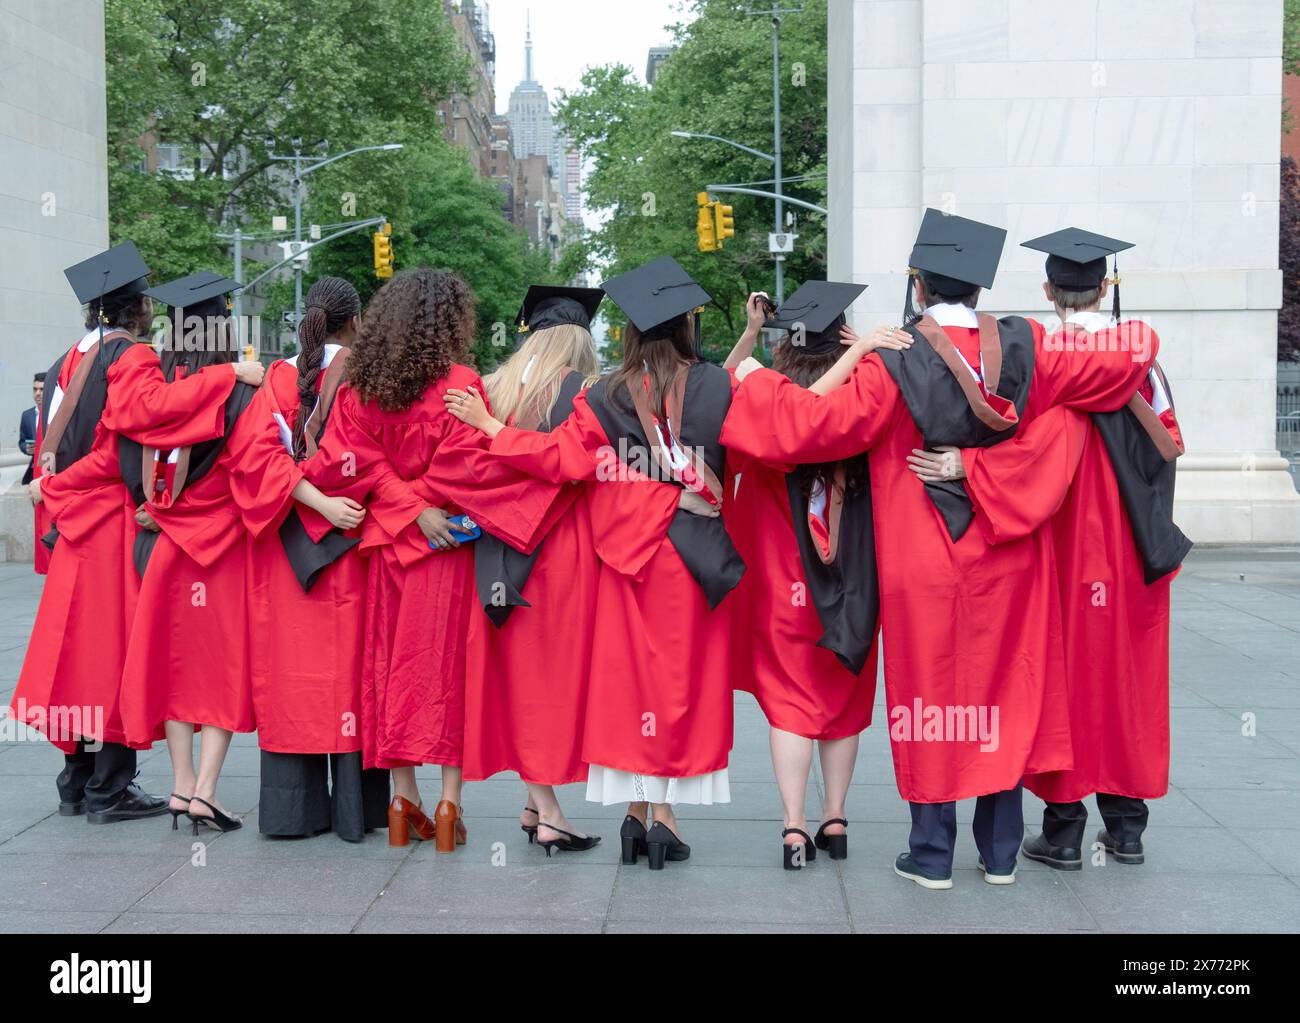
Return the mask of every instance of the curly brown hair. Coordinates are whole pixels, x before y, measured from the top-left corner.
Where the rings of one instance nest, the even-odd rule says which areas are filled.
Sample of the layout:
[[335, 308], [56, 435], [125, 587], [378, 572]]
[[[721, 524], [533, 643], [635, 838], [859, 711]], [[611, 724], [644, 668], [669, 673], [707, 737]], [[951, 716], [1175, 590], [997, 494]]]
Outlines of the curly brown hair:
[[363, 401], [375, 401], [385, 412], [400, 412], [410, 408], [434, 382], [446, 376], [454, 362], [465, 358], [471, 347], [476, 320], [476, 299], [470, 287], [455, 273], [424, 268], [399, 273], [374, 295], [362, 319], [361, 333], [348, 362], [349, 383]]

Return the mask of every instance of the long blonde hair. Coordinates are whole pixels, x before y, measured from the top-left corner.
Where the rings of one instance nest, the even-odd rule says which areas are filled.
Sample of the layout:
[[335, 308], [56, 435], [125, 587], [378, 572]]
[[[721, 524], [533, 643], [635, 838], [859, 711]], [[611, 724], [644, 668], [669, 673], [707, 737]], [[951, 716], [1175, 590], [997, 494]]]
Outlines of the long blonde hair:
[[576, 370], [588, 383], [598, 372], [598, 361], [594, 342], [589, 331], [574, 324], [562, 324], [532, 333], [504, 365], [484, 381], [494, 416], [503, 423], [518, 418], [526, 411], [532, 411], [544, 417], [557, 399], [562, 382], [562, 373], [566, 368]]

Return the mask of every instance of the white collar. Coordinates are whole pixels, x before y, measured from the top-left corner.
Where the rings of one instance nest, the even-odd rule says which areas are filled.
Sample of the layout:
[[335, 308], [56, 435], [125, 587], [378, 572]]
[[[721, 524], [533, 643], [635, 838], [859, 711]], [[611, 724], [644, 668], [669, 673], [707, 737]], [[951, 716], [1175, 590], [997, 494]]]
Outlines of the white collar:
[[99, 340], [101, 330], [97, 327], [88, 333], [77, 343], [76, 347], [78, 351], [84, 354]]
[[[341, 349], [342, 346], [335, 344], [326, 344], [324, 350], [324, 354], [322, 362], [322, 369], [327, 369], [334, 358]], [[285, 362], [297, 369], [299, 356], [295, 355]]]
[[1112, 316], [1096, 311], [1077, 311], [1069, 316], [1063, 323], [1082, 327], [1088, 334], [1094, 334], [1101, 331], [1111, 329], [1115, 324]]
[[971, 308], [959, 303], [937, 303], [927, 307], [925, 312], [941, 327], [957, 327], [973, 329], [978, 329], [979, 325], [977, 313]]

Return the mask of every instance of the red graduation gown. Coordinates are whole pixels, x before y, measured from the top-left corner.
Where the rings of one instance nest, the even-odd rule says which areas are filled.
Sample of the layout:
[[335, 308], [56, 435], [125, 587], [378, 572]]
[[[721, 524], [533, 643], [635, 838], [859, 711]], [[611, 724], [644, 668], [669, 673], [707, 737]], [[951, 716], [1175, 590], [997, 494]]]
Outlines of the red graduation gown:
[[[955, 545], [905, 458], [924, 444], [894, 381], [879, 358], [871, 355], [858, 366], [848, 384], [821, 398], [769, 370], [754, 371], [737, 393], [723, 433], [723, 442], [752, 456], [786, 464], [831, 461], [869, 451], [879, 573], [886, 684], [896, 778], [904, 800], [932, 804], [1014, 789], [1027, 772], [1071, 767], [1059, 607], [1050, 537], [1040, 530], [1016, 541], [992, 547], [979, 529], [970, 529]], [[1032, 421], [1033, 408], [1067, 404], [1089, 410], [1109, 411], [1123, 405], [1156, 355], [1153, 343], [1141, 359], [1128, 351], [1076, 353], [1046, 350], [1041, 325], [1034, 324], [1035, 375], [1023, 422]], [[977, 331], [951, 327], [944, 330], [960, 351], [978, 350]]]
[[[135, 505], [121, 477], [118, 453], [120, 435], [150, 445], [169, 447], [198, 443], [221, 436], [223, 406], [236, 381], [229, 367], [213, 367], [182, 381], [167, 385], [154, 350], [144, 343], [128, 348], [108, 370], [106, 407], [89, 454], [53, 476], [43, 477], [43, 505], [60, 533], [50, 566], [13, 702], [27, 704], [26, 722], [49, 734], [34, 718], [35, 709], [48, 716], [49, 708], [103, 708], [102, 728], [93, 727], [93, 714], [75, 734], [92, 741], [126, 743], [119, 702], [127, 642], [137, 603], [139, 579], [131, 558], [138, 527], [134, 519]], [[66, 388], [83, 354], [74, 349], [65, 360], [59, 383]], [[74, 740], [54, 742], [64, 752], [73, 752]], [[155, 735], [141, 737], [134, 745], [147, 749]]]
[[159, 735], [166, 721], [190, 722], [245, 733], [256, 730], [251, 689], [251, 652], [255, 644], [267, 642], [269, 637], [251, 634], [248, 612], [252, 541], [277, 529], [292, 506], [292, 492], [303, 475], [283, 447], [264, 392], [259, 392], [235, 422], [212, 471], [184, 488], [179, 497], [165, 507], [151, 500], [148, 509], [161, 528], [140, 588], [139, 610], [131, 631], [123, 677], [122, 715], [129, 740], [144, 744]]
[[[591, 652], [591, 668], [582, 751], [583, 761], [626, 772], [666, 778], [685, 778], [725, 769], [733, 739], [733, 709], [728, 636], [730, 610], [724, 605], [713, 611], [667, 535], [681, 495], [677, 486], [638, 478], [598, 479], [598, 466], [609, 465], [611, 444], [584, 395], [577, 396], [572, 417], [548, 435], [506, 428], [493, 439], [490, 451], [509, 464], [551, 481], [597, 481], [588, 489], [596, 553], [600, 559]], [[731, 493], [733, 476], [729, 468], [723, 490]]]
[[[985, 533], [1000, 543], [1040, 524], [1009, 498], [1020, 481], [1033, 484], [1037, 465], [1049, 467], [1038, 485], [1041, 493], [1059, 492], [1063, 478], [1054, 465], [1077, 465], [1049, 527], [1055, 550], [1063, 621], [1070, 721], [1074, 754], [1072, 770], [1027, 775], [1026, 787], [1048, 802], [1073, 802], [1098, 792], [1145, 799], [1163, 796], [1168, 790], [1169, 746], [1169, 632], [1170, 586], [1175, 573], [1148, 585], [1107, 449], [1090, 418], [1068, 410], [1055, 410], [1034, 423], [1010, 443], [995, 448], [964, 451], [970, 493]], [[1165, 426], [1176, 436], [1177, 423], [1166, 413]]]
[[[368, 563], [355, 548], [328, 568], [316, 581], [310, 593], [305, 593], [288, 561], [278, 530], [268, 530], [252, 543], [247, 604], [252, 621], [252, 698], [260, 748], [275, 753], [349, 753], [361, 750], [361, 677]], [[297, 366], [282, 360], [272, 365], [262, 386], [270, 390], [290, 430], [295, 427], [300, 407]], [[303, 521], [318, 521], [304, 505], [295, 506]], [[258, 408], [271, 416], [269, 401]], [[318, 390], [326, 375], [318, 376]]]
[[833, 652], [816, 646], [825, 631], [811, 599], [797, 600], [798, 588], [807, 584], [797, 543], [793, 519], [785, 471], [754, 460], [737, 461], [737, 493], [724, 510], [729, 531], [747, 569], [731, 599], [733, 688], [753, 694], [772, 727], [811, 739], [832, 740], [858, 735], [871, 724], [878, 669], [878, 635], [861, 673], [855, 675], [842, 666]]
[[[432, 551], [415, 521], [428, 506], [471, 515], [480, 525], [523, 551], [532, 551], [559, 489], [510, 470], [486, 454], [486, 438], [446, 413], [443, 396], [449, 388], [486, 390], [472, 369], [454, 365], [446, 377], [432, 384], [410, 409], [389, 413], [373, 402], [362, 402], [349, 386], [341, 387], [317, 456], [303, 466], [308, 478], [324, 491], [368, 503], [361, 550], [369, 556], [361, 679], [362, 749], [366, 768], [391, 768], [424, 764], [461, 765], [464, 755], [466, 644], [470, 616], [476, 612], [472, 544], [442, 554]], [[307, 523], [312, 536], [323, 532], [318, 523]]]

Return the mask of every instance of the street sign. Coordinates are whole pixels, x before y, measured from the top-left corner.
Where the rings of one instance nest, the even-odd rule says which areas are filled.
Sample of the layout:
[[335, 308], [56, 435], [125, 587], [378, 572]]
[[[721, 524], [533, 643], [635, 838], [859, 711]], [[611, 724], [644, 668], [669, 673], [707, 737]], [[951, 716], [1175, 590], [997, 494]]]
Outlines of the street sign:
[[769, 251], [774, 254], [790, 254], [794, 252], [795, 242], [799, 236], [791, 233], [770, 233], [769, 238]]
[[294, 269], [308, 272], [310, 265], [310, 253], [311, 243], [304, 241], [284, 241], [279, 243], [285, 260], [293, 260]]
[[287, 230], [287, 216], [274, 216], [272, 230], [278, 232]]

